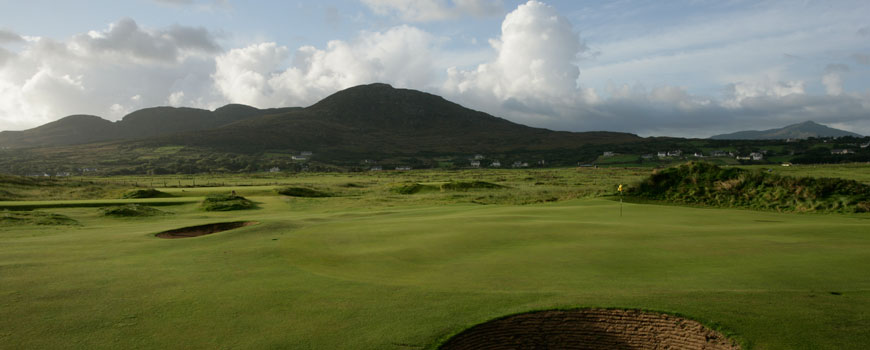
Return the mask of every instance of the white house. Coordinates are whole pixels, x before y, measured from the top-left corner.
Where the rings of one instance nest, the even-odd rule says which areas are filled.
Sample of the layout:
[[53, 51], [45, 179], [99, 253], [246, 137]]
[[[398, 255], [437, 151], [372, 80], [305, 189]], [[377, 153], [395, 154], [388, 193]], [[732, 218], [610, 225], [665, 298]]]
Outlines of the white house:
[[303, 151], [299, 154], [302, 156], [312, 156], [313, 154], [313, 152], [309, 151]]
[[662, 158], [668, 157], [667, 156], [667, 152], [657, 152], [657, 157]]
[[378, 165], [374, 166], [373, 165], [370, 169], [370, 171], [381, 171], [382, 169], [382, 167]]
[[304, 156], [297, 156], [293, 155], [295, 156], [291, 156], [291, 159], [295, 161], [304, 161], [308, 159]]
[[496, 160], [494, 160], [490, 165], [490, 167], [501, 167], [501, 165], [500, 161]]
[[480, 162], [479, 160], [473, 160], [470, 162], [470, 166], [474, 168], [479, 168], [481, 163]]
[[411, 170], [411, 167], [409, 166], [398, 166], [394, 169], [397, 170], [402, 171], [406, 171]]
[[870, 142], [862, 144], [859, 146], [862, 148], [866, 148], [870, 147]]
[[832, 155], [845, 155], [854, 153], [855, 152], [849, 149], [833, 149], [831, 152]]
[[676, 151], [671, 151], [667, 152], [667, 156], [670, 157], [678, 157], [682, 156], [682, 151], [680, 150], [674, 150]]
[[612, 157], [616, 154], [614, 152], [610, 151], [605, 151], [604, 153], [603, 151], [603, 156], [606, 157]]
[[481, 160], [485, 158], [484, 156], [480, 154], [475, 154], [477, 155], [474, 155], [473, 159], [476, 160]]
[[515, 161], [512, 165], [513, 168], [524, 168], [529, 166], [527, 162]]
[[750, 158], [754, 161], [758, 161], [763, 160], [764, 155], [762, 153], [758, 152], [752, 152], [754, 153], [750, 153]]
[[278, 167], [273, 167], [269, 169], [270, 174], [271, 173], [275, 173], [280, 172], [280, 168]]

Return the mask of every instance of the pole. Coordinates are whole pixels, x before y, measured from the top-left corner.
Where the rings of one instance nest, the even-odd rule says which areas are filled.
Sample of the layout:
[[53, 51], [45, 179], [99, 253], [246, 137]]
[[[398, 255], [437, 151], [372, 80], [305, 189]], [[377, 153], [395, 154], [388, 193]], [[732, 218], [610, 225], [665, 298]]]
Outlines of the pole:
[[623, 207], [623, 200], [621, 194], [620, 195], [620, 215], [618, 216], [622, 217]]

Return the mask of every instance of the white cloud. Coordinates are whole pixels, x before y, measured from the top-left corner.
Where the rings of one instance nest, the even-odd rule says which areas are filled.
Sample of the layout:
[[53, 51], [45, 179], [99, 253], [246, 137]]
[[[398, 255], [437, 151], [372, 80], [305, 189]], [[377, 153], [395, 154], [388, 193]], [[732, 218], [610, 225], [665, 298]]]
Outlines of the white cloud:
[[306, 45], [298, 49], [289, 63], [289, 49], [274, 43], [263, 43], [232, 50], [216, 59], [217, 69], [213, 76], [217, 88], [229, 101], [263, 107], [294, 105], [308, 105], [338, 90], [357, 85], [375, 82], [386, 82], [399, 86], [424, 87], [431, 83], [437, 67], [433, 59], [434, 52], [439, 40], [422, 30], [408, 26], [398, 26], [383, 32], [363, 32], [356, 40], [349, 42], [336, 40], [329, 42], [325, 50]]
[[464, 16], [486, 16], [500, 14], [503, 8], [502, 0], [362, 0], [374, 13], [381, 15], [395, 15], [404, 21], [417, 22], [439, 21], [458, 18]]
[[197, 97], [187, 101], [205, 107], [212, 107], [222, 102], [221, 96], [212, 94], [210, 74], [215, 68], [211, 53], [218, 48], [205, 29], [176, 26], [155, 30], [142, 29], [131, 20], [122, 19], [105, 30], [78, 35], [64, 42], [45, 38], [25, 36], [21, 51], [5, 53], [0, 58], [0, 131], [33, 127], [72, 114], [92, 114], [116, 120], [134, 109], [164, 104], [170, 92], [180, 91]]

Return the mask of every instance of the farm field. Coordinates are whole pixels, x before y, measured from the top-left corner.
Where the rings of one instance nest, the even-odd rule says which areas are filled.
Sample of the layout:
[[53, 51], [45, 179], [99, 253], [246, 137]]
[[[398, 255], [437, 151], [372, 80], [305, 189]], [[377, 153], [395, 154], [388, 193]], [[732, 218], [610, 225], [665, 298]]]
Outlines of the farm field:
[[[612, 195], [617, 184], [642, 180], [652, 169], [572, 169], [386, 172], [361, 174], [307, 174], [246, 180], [239, 177], [211, 178], [212, 187], [158, 187], [176, 198], [0, 202], [0, 208], [41, 207], [34, 212], [64, 215], [76, 223], [45, 225], [0, 220], [0, 349], [74, 348], [87, 349], [146, 348], [434, 349], [444, 340], [470, 326], [508, 314], [551, 308], [592, 307], [637, 308], [681, 314], [720, 330], [750, 349], [864, 349], [870, 338], [870, 214], [802, 214], [625, 203], [621, 205]], [[208, 194], [234, 191], [256, 202], [256, 209], [222, 212], [203, 212], [197, 203]], [[194, 238], [160, 239], [155, 233], [196, 225], [240, 221], [257, 224]], [[100, 204], [162, 202], [156, 208], [170, 214], [139, 218], [103, 216]], [[312, 198], [280, 196], [276, 191], [291, 185], [325, 192], [332, 197]], [[831, 168], [825, 172], [866, 182], [867, 166]], [[116, 183], [147, 181], [130, 177], [102, 179]], [[504, 186], [499, 188], [474, 186], [475, 181]]]

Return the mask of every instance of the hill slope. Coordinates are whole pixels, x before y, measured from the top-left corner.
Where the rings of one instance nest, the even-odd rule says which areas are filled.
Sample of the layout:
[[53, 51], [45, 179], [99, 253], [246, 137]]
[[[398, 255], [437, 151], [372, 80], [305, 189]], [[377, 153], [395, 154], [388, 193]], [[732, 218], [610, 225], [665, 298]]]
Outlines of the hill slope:
[[781, 128], [758, 131], [742, 131], [733, 133], [716, 135], [710, 137], [711, 139], [734, 140], [763, 140], [786, 139], [804, 139], [812, 137], [841, 137], [845, 136], [862, 137], [861, 135], [846, 131], [833, 128], [810, 121], [791, 125]]
[[174, 135], [148, 141], [153, 144], [175, 144], [241, 151], [261, 151], [269, 149], [279, 149], [365, 153], [470, 152], [486, 152], [521, 149], [534, 150], [578, 147], [584, 144], [615, 143], [641, 141], [639, 137], [633, 134], [610, 132], [588, 132], [584, 133], [560, 132], [521, 125], [455, 104], [438, 96], [414, 90], [394, 88], [385, 84], [373, 84], [354, 87], [338, 92], [307, 108], [247, 119], [212, 130]]
[[282, 113], [296, 108], [270, 109], [264, 110], [242, 105], [228, 105], [213, 111], [191, 108], [157, 107], [139, 110], [126, 115], [121, 121], [113, 122], [92, 115], [74, 115], [31, 129], [20, 131], [0, 131], [0, 147], [18, 148], [23, 147], [39, 147], [73, 145], [115, 140], [148, 138], [181, 132], [211, 129], [247, 118], [272, 113]]

